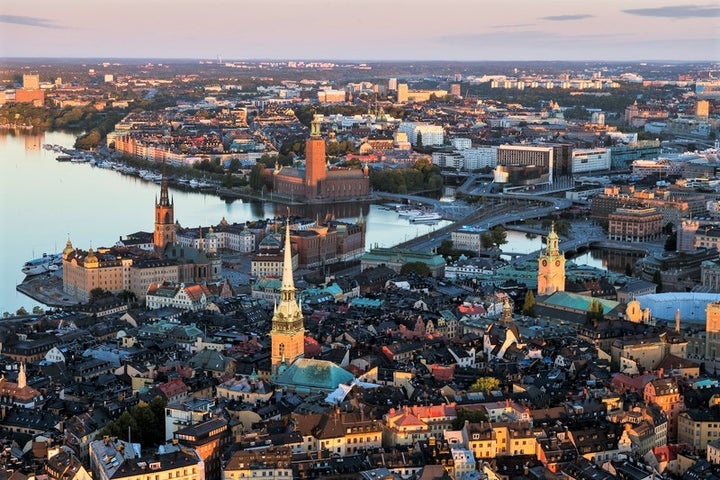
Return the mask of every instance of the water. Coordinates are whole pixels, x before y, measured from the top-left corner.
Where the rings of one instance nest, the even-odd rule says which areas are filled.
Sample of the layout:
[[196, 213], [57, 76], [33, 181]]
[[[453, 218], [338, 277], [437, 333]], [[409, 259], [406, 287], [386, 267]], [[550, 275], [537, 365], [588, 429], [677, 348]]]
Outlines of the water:
[[[0, 240], [0, 312], [13, 312], [22, 306], [29, 310], [39, 304], [14, 289], [25, 278], [20, 270], [23, 263], [44, 253], [54, 253], [62, 250], [69, 235], [74, 245], [80, 248], [111, 246], [122, 236], [138, 231], [152, 231], [154, 218], [153, 204], [160, 188], [157, 184], [90, 165], [55, 161], [58, 153], [42, 149], [43, 144], [55, 144], [72, 148], [75, 136], [60, 132], [31, 134], [0, 131], [0, 159], [2, 163], [0, 221], [2, 228]], [[290, 208], [292, 214], [323, 218], [330, 213], [340, 220], [356, 221], [362, 210], [367, 222], [366, 248], [376, 245], [388, 247], [449, 224], [446, 220], [434, 225], [415, 225], [378, 205], [354, 204]], [[230, 223], [286, 215], [287, 207], [269, 202], [225, 201], [213, 195], [170, 189], [175, 202], [175, 217], [185, 228], [219, 223], [223, 215]]]

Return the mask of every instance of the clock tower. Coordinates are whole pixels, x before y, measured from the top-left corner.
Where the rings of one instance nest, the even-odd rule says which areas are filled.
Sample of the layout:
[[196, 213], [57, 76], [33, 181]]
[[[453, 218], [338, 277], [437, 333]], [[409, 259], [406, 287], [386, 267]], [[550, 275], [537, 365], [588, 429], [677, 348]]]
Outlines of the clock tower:
[[538, 261], [538, 285], [537, 289], [538, 295], [549, 295], [555, 292], [565, 290], [565, 256], [559, 249], [559, 238], [554, 229], [554, 222], [547, 237], [546, 250], [540, 253]]

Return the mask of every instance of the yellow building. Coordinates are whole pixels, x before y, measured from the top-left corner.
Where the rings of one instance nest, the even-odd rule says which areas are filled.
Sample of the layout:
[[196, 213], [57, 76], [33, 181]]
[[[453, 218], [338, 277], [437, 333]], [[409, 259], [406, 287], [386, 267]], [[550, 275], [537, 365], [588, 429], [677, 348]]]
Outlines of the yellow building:
[[271, 370], [273, 377], [280, 373], [281, 367], [287, 367], [296, 359], [304, 356], [304, 335], [305, 331], [302, 310], [295, 298], [295, 291], [292, 267], [292, 256], [290, 238], [289, 218], [286, 226], [284, 256], [284, 263], [281, 287], [281, 299], [280, 304], [275, 306], [270, 334], [272, 346], [271, 353]]
[[712, 303], [709, 303], [706, 308], [706, 332], [705, 355], [705, 360], [712, 360], [717, 359], [720, 355], [720, 301]]
[[129, 258], [123, 258], [110, 249], [99, 249], [96, 255], [91, 246], [86, 252], [73, 248], [72, 244], [69, 239], [63, 253], [63, 291], [79, 298], [83, 301], [88, 301], [92, 290], [98, 288], [115, 293], [130, 289], [129, 278], [129, 272], [133, 261]]
[[554, 229], [554, 222], [548, 235], [545, 252], [539, 255], [538, 264], [538, 295], [550, 295], [556, 292], [565, 290], [565, 256], [559, 249], [559, 238]]
[[679, 414], [678, 419], [678, 443], [683, 444], [690, 445], [696, 450], [706, 450], [709, 442], [716, 440], [720, 437], [720, 412], [717, 406], [709, 409], [693, 409]]

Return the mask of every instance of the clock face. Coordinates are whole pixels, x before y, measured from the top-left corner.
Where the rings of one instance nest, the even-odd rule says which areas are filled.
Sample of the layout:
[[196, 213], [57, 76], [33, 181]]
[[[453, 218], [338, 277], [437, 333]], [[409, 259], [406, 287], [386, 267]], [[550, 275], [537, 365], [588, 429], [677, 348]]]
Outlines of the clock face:
[[547, 260], [543, 259], [542, 261], [542, 265], [545, 266], [547, 266]]
[[556, 260], [555, 265], [559, 267], [561, 263], [560, 260]]

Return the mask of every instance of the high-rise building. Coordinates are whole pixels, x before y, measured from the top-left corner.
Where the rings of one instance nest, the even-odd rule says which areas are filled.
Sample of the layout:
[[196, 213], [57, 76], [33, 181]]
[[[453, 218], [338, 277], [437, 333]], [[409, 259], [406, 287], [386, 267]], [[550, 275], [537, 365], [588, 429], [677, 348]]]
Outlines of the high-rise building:
[[696, 233], [699, 228], [699, 222], [695, 220], [690, 220], [684, 219], [678, 229], [677, 236], [677, 251], [684, 252], [694, 251], [696, 249], [695, 244]]
[[547, 237], [546, 250], [539, 255], [538, 262], [538, 295], [550, 295], [556, 292], [565, 290], [565, 255], [559, 249], [559, 238], [554, 229], [554, 222]]
[[461, 84], [459, 83], [452, 83], [450, 87], [450, 94], [456, 97], [461, 97]]
[[304, 356], [304, 326], [302, 310], [295, 297], [295, 291], [292, 266], [292, 257], [290, 237], [289, 216], [286, 223], [283, 272], [280, 292], [281, 298], [280, 304], [275, 306], [270, 334], [271, 340], [271, 372], [273, 377], [281, 373], [297, 359]]
[[408, 85], [406, 84], [398, 84], [397, 87], [397, 102], [400, 103], [407, 103], [408, 101], [409, 92]]
[[705, 119], [709, 117], [709, 106], [710, 104], [708, 100], [700, 100], [697, 102], [696, 109], [696, 116], [701, 118], [705, 118]]
[[35, 89], [40, 89], [40, 84], [39, 75], [35, 74], [23, 74], [23, 89], [26, 89], [30, 90]]
[[398, 87], [398, 82], [397, 78], [390, 78], [388, 81], [388, 90], [392, 91], [396, 91]]
[[160, 201], [155, 200], [155, 216], [154, 241], [154, 246], [158, 252], [162, 252], [169, 243], [175, 243], [175, 237], [174, 202], [169, 197], [167, 179], [163, 172], [161, 187]]

